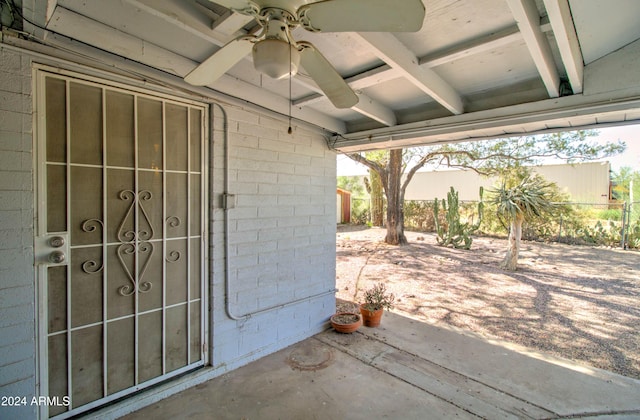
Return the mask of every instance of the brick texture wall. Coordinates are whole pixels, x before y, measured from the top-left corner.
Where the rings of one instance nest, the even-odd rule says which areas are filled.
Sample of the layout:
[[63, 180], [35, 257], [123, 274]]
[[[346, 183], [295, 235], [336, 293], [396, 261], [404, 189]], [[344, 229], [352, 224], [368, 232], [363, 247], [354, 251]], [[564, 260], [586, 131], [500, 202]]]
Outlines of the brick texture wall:
[[[322, 136], [295, 126], [292, 135], [288, 134], [286, 122], [238, 108], [225, 107], [228, 118], [229, 136], [229, 168], [230, 194], [236, 194], [236, 208], [229, 210], [230, 306], [233, 315], [239, 317], [243, 315], [332, 290], [335, 286], [335, 184], [336, 163], [335, 154], [328, 149]], [[224, 264], [223, 237], [219, 233], [213, 243], [217, 258], [214, 262], [214, 339], [213, 365], [241, 364], [300, 340], [324, 328], [329, 317], [335, 310], [334, 295], [326, 295], [236, 321], [227, 318], [224, 311]], [[214, 155], [217, 159], [214, 173], [216, 194], [222, 193], [224, 186], [224, 147], [223, 114], [215, 107]], [[217, 232], [222, 230], [224, 210], [217, 205], [212, 210]], [[214, 205], [222, 201], [214, 197]]]
[[[35, 305], [33, 239], [34, 198], [33, 187], [31, 70], [29, 59], [0, 46], [0, 396], [32, 397], [35, 393], [36, 344], [35, 339]], [[16, 407], [0, 407], [0, 418], [34, 418], [36, 408], [27, 405]]]

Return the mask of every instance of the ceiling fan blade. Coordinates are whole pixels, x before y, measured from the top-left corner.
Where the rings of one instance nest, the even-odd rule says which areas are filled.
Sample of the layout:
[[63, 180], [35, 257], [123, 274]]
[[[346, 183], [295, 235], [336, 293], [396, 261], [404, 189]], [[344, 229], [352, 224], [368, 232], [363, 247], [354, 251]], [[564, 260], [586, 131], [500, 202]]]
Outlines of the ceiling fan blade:
[[242, 36], [231, 41], [225, 45], [185, 76], [184, 80], [189, 84], [201, 86], [211, 84], [225, 73], [237, 63], [252, 51], [254, 37]]
[[312, 31], [333, 32], [414, 32], [421, 29], [425, 15], [425, 8], [421, 0], [404, 0], [400, 1], [380, 0], [327, 0], [302, 6], [299, 10], [299, 16], [305, 28]]
[[298, 45], [304, 48], [301, 53], [301, 65], [316, 83], [323, 92], [336, 108], [348, 108], [352, 107], [358, 103], [359, 98], [353, 91], [335, 69], [321, 53], [311, 44], [307, 42], [299, 42]]

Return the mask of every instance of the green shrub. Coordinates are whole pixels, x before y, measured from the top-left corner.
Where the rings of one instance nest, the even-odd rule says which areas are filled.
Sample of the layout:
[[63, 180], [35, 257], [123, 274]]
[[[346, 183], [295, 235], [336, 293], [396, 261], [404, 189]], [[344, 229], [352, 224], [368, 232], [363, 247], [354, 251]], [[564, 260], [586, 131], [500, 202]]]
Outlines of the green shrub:
[[627, 245], [630, 248], [636, 249], [640, 249], [640, 220], [637, 220], [630, 225], [628, 230]]
[[405, 227], [410, 230], [427, 232], [431, 232], [435, 231], [435, 225], [433, 215], [433, 203], [425, 201], [407, 201], [404, 205], [404, 209]]
[[368, 223], [370, 219], [370, 208], [368, 199], [353, 198], [351, 202], [351, 224], [364, 225]]
[[620, 209], [606, 209], [602, 210], [596, 211], [596, 215], [595, 215], [597, 219], [606, 220], [616, 220], [620, 221], [622, 218], [622, 210]]

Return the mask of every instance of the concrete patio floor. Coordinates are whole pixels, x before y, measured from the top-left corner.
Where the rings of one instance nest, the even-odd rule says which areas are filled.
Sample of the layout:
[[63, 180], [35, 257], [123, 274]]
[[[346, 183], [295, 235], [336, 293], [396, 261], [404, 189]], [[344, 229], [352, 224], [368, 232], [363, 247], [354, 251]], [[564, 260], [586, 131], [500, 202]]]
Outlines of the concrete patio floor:
[[329, 330], [215, 379], [180, 393], [125, 417], [129, 419], [322, 419], [443, 419], [447, 418], [528, 419], [576, 418], [603, 419], [640, 419], [640, 381], [558, 359], [517, 351], [502, 343], [492, 343], [482, 338], [423, 323], [391, 313], [385, 313], [380, 328], [362, 327], [354, 334], [341, 334]]

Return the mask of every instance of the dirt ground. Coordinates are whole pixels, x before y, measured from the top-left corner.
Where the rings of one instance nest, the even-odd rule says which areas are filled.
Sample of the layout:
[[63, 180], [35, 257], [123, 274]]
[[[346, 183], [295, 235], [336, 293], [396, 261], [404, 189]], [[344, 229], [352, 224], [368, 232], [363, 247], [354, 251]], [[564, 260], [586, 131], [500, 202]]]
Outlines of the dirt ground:
[[364, 290], [381, 281], [397, 297], [393, 312], [429, 323], [446, 325], [478, 334], [487, 338], [506, 341], [540, 353], [563, 357], [585, 365], [612, 371], [625, 376], [640, 379], [640, 253], [615, 249], [530, 242], [523, 242], [518, 271], [510, 273], [497, 267], [506, 250], [506, 240], [493, 238], [474, 238], [471, 250], [459, 250], [437, 246], [434, 235], [406, 231], [410, 245], [404, 247], [390, 246], [384, 243], [385, 229], [339, 226], [337, 236], [337, 298], [361, 303]]

